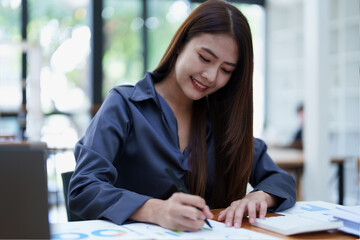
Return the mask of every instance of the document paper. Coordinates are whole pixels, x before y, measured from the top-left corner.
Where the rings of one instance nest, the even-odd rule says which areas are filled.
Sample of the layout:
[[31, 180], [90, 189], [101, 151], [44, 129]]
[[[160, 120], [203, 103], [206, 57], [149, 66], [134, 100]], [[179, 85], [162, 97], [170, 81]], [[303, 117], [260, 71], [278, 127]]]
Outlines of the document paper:
[[51, 239], [80, 239], [89, 240], [93, 239], [99, 240], [108, 239], [106, 240], [121, 239], [279, 239], [272, 236], [245, 229], [227, 228], [224, 223], [211, 220], [209, 220], [214, 229], [210, 229], [204, 224], [203, 228], [196, 232], [192, 232], [174, 231], [166, 229], [156, 225], [143, 223], [136, 223], [121, 225], [117, 225], [108, 221], [98, 220], [88, 220], [90, 221], [85, 221], [61, 223], [55, 223], [51, 225]]

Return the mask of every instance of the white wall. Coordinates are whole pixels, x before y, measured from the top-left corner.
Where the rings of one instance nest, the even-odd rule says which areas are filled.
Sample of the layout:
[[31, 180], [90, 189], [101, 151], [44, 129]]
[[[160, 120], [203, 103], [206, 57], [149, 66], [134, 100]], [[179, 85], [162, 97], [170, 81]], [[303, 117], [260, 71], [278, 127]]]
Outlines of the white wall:
[[[266, 86], [267, 100], [265, 139], [268, 143], [285, 144], [290, 141], [299, 123], [296, 114], [296, 107], [299, 102], [304, 102], [306, 118], [305, 133], [305, 152], [306, 162], [304, 178], [304, 185], [312, 183], [318, 178], [322, 183], [317, 187], [329, 186], [329, 191], [324, 198], [335, 201], [337, 179], [334, 166], [327, 170], [327, 166], [331, 156], [346, 156], [349, 161], [345, 165], [345, 190], [346, 204], [356, 204], [359, 198], [359, 185], [356, 178], [359, 174], [354, 164], [355, 160], [360, 154], [360, 80], [359, 72], [360, 60], [360, 38], [359, 29], [360, 17], [359, 0], [268, 0], [266, 8], [267, 14], [267, 45], [268, 49]], [[320, 200], [321, 194], [304, 193], [306, 200]]]

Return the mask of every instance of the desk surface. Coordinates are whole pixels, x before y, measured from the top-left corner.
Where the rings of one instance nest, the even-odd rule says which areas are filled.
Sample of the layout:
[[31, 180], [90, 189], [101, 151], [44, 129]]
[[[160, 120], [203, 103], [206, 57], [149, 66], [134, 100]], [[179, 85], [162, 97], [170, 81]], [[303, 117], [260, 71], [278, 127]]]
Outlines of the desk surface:
[[[285, 239], [358, 239], [356, 236], [344, 233], [340, 231], [335, 230], [329, 231], [315, 232], [313, 233], [299, 234], [291, 236], [287, 236], [283, 235], [263, 229], [252, 225], [245, 219], [243, 220], [242, 226], [243, 228], [262, 233], [266, 234]], [[217, 219], [219, 214], [222, 209], [215, 209], [211, 210], [214, 215], [213, 221]], [[271, 216], [275, 216], [278, 214], [272, 213], [267, 213], [267, 217]]]

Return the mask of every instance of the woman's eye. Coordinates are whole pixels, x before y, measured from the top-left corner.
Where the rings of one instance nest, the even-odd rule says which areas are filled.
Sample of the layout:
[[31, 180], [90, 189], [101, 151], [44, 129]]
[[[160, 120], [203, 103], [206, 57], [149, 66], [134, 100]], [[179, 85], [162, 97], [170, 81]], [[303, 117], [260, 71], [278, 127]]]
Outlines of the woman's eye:
[[223, 68], [222, 71], [227, 74], [230, 74], [232, 72], [230, 71], [229, 71]]
[[211, 61], [205, 58], [201, 55], [199, 54], [200, 59], [205, 62], [207, 63]]

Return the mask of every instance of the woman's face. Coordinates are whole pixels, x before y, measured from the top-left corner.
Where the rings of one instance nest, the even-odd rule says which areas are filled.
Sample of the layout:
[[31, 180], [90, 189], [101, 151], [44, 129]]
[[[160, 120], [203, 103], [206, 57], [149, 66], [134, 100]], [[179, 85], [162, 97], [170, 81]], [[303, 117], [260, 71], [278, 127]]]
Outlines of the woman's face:
[[193, 38], [187, 43], [179, 54], [175, 66], [175, 72], [174, 72], [177, 84], [186, 97], [192, 100], [198, 100], [218, 90], [227, 84], [232, 74], [236, 67], [238, 58], [238, 48], [236, 43], [232, 36], [225, 34], [202, 34]]

